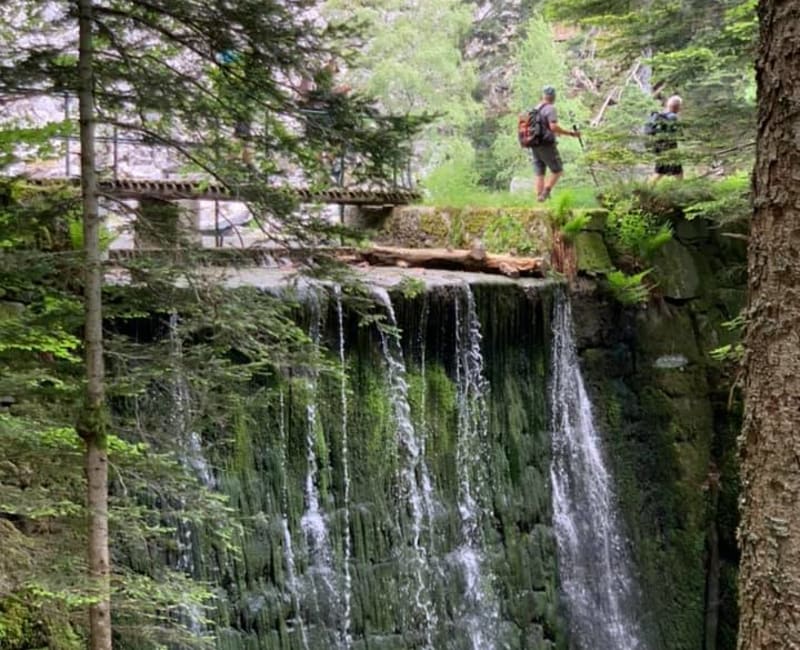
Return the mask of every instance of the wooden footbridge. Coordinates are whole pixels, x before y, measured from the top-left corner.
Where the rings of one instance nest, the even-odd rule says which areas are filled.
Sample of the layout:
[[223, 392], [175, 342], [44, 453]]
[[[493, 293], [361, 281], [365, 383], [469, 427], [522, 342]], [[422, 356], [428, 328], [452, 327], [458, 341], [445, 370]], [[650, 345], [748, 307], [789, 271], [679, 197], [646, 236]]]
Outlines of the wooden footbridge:
[[[101, 193], [119, 199], [155, 199], [167, 202], [181, 200], [233, 201], [246, 202], [257, 197], [265, 191], [274, 192], [285, 192], [296, 197], [302, 203], [319, 203], [360, 206], [394, 206], [408, 204], [420, 200], [421, 194], [417, 191], [399, 187], [379, 188], [337, 187], [318, 189], [266, 186], [260, 186], [255, 183], [246, 183], [236, 186], [198, 180], [140, 179], [129, 179], [118, 178], [98, 180], [98, 188]], [[65, 178], [28, 178], [27, 182], [41, 187], [67, 184], [79, 186], [80, 180], [75, 177]]]

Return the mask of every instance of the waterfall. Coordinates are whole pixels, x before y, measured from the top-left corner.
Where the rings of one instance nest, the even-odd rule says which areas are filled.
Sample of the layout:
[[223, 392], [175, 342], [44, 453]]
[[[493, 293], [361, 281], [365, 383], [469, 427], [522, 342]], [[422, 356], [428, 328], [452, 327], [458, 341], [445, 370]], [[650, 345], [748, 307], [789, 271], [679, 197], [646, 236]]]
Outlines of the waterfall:
[[456, 459], [459, 485], [458, 508], [461, 520], [462, 545], [455, 551], [455, 557], [463, 572], [465, 587], [466, 624], [473, 650], [490, 650], [495, 647], [499, 613], [489, 577], [487, 573], [481, 522], [486, 501], [485, 491], [489, 483], [486, 469], [488, 458], [488, 411], [487, 406], [488, 384], [484, 374], [480, 326], [471, 289], [467, 284], [462, 291], [466, 309], [462, 310], [460, 296], [455, 298], [455, 343], [458, 414]]
[[[423, 299], [423, 305], [417, 337], [417, 342], [420, 358], [420, 380], [423, 388], [420, 397], [420, 412], [418, 429], [419, 433], [420, 454], [423, 460], [426, 456], [426, 451], [428, 443], [427, 416], [426, 359], [426, 333], [430, 309], [430, 296], [425, 292]], [[431, 501], [428, 511], [428, 545], [429, 553], [435, 553], [435, 532], [432, 517], [433, 506]], [[439, 565], [429, 567], [438, 572], [438, 578], [443, 578]]]
[[[194, 604], [189, 594], [174, 608], [187, 638], [198, 633], [225, 649], [361, 650], [380, 647], [455, 650], [512, 650], [567, 647], [561, 614], [552, 520], [547, 362], [551, 359], [541, 326], [547, 319], [550, 290], [531, 300], [514, 285], [495, 296], [495, 288], [476, 290], [462, 284], [444, 286], [410, 297], [378, 290], [370, 313], [342, 287], [302, 284], [295, 316], [303, 322], [303, 355], [291, 366], [257, 376], [230, 416], [207, 421], [191, 384], [181, 380], [180, 324], [175, 317], [171, 371], [147, 404], [149, 417], [171, 431], [187, 473], [230, 498], [244, 520], [240, 554], [219, 552], [212, 526], [183, 526], [187, 513], [169, 515], [181, 531], [167, 558], [168, 564], [209, 582], [216, 595], [216, 607]], [[379, 320], [379, 326], [355, 328], [362, 316], [365, 324]], [[491, 313], [490, 323], [477, 316]]]
[[[425, 636], [425, 648], [432, 649], [432, 635], [437, 623], [437, 619], [430, 593], [429, 582], [430, 563], [428, 558], [429, 552], [422, 540], [423, 526], [432, 526], [433, 510], [433, 488], [426, 462], [411, 416], [405, 365], [398, 337], [379, 328], [382, 350], [386, 362], [390, 395], [396, 426], [397, 446], [401, 453], [400, 464], [400, 479], [402, 496], [407, 503], [411, 520], [411, 563], [415, 581], [414, 606], [418, 614], [422, 616], [422, 630]], [[397, 321], [390, 297], [384, 289], [375, 289], [375, 295], [384, 307], [391, 327], [396, 329]]]
[[[182, 346], [178, 330], [179, 318], [178, 313], [172, 312], [169, 319], [170, 354], [177, 367], [171, 383], [172, 407], [170, 418], [176, 439], [180, 442], [180, 462], [191, 471], [204, 487], [212, 490], [215, 486], [215, 480], [211, 469], [203, 453], [201, 438], [191, 427], [191, 398], [189, 386], [179, 367], [182, 356]], [[198, 534], [193, 524], [185, 519], [178, 519], [175, 532], [178, 555], [174, 568], [191, 577], [198, 577], [195, 556], [197, 549], [196, 538]], [[206, 631], [203, 608], [198, 603], [188, 600], [180, 605], [187, 629], [195, 636], [202, 636]], [[181, 499], [180, 510], [185, 507], [185, 501]]]
[[286, 415], [284, 394], [281, 389], [279, 398], [280, 412], [279, 426], [281, 449], [281, 466], [283, 470], [283, 479], [281, 499], [282, 518], [283, 546], [287, 577], [287, 584], [292, 604], [295, 610], [297, 619], [297, 625], [300, 633], [303, 650], [309, 650], [309, 645], [300, 609], [300, 599], [292, 539], [289, 524], [289, 504], [287, 478], [287, 464], [286, 452], [288, 444], [286, 430]]
[[344, 506], [343, 562], [344, 582], [344, 610], [343, 639], [345, 648], [350, 648], [352, 644], [351, 631], [351, 599], [352, 581], [350, 572], [351, 550], [350, 517], [350, 478], [348, 454], [348, 418], [347, 377], [345, 357], [345, 340], [341, 288], [337, 285], [334, 290], [336, 301], [340, 371], [340, 399], [342, 415], [342, 461], [344, 492], [343, 498]]
[[[312, 370], [307, 382], [308, 395], [306, 407], [306, 446], [307, 468], [305, 480], [305, 510], [301, 518], [301, 525], [307, 544], [309, 559], [309, 572], [313, 596], [321, 621], [340, 618], [337, 583], [332, 556], [332, 548], [326, 516], [320, 506], [320, 495], [317, 483], [319, 471], [317, 460], [318, 448], [317, 436], [323, 433], [317, 411], [317, 370]], [[321, 317], [320, 296], [316, 288], [312, 288], [310, 299], [311, 324], [309, 334], [315, 349], [319, 348], [320, 341]], [[336, 628], [339, 621], [331, 620]], [[340, 639], [336, 638], [336, 644], [340, 647]], [[321, 602], [324, 598], [324, 608]]]
[[572, 329], [571, 307], [567, 298], [559, 294], [554, 314], [551, 394], [553, 454], [551, 468], [555, 532], [558, 552], [559, 574], [569, 616], [572, 645], [576, 650], [644, 650], [644, 645], [636, 616], [637, 593], [624, 538], [620, 525], [609, 470], [604, 462], [600, 437], [594, 426], [592, 411], [580, 371]]

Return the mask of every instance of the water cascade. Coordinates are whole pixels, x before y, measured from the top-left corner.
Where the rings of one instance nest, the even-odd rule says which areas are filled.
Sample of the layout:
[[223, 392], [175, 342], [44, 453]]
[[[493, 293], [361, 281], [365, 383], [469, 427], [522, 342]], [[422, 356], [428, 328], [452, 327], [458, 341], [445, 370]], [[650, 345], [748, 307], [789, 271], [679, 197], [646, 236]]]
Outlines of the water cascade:
[[180, 613], [187, 627], [214, 639], [216, 650], [524, 650], [555, 650], [563, 628], [554, 601], [557, 580], [547, 469], [550, 463], [546, 397], [549, 291], [527, 293], [516, 285], [468, 287], [452, 283], [410, 296], [378, 290], [370, 312], [350, 308], [342, 288], [304, 285], [295, 314], [311, 344], [296, 365], [265, 373], [214, 397], [213, 404], [231, 405], [205, 418], [203, 406], [178, 380], [142, 404], [146, 424], [159, 423], [174, 430], [184, 464], [207, 487], [228, 498], [242, 524], [233, 537], [233, 553], [206, 527], [182, 528], [168, 563], [210, 584], [216, 599], [192, 621], [192, 611]]
[[[343, 614], [340, 609], [338, 577], [334, 568], [332, 546], [327, 517], [320, 503], [318, 454], [326, 446], [318, 439], [325, 435], [318, 413], [317, 400], [318, 383], [317, 370], [312, 370], [306, 384], [308, 394], [306, 406], [306, 447], [307, 469], [305, 480], [305, 510], [300, 521], [308, 549], [310, 585], [318, 621], [325, 624], [325, 628], [333, 638], [334, 647], [342, 647], [341, 631], [344, 625], [340, 627]], [[315, 348], [319, 348], [321, 337], [321, 293], [313, 287], [309, 294], [309, 307], [311, 314], [310, 337]]]
[[[433, 526], [433, 486], [417, 433], [413, 424], [408, 396], [409, 392], [402, 349], [396, 336], [380, 327], [381, 346], [387, 367], [390, 396], [396, 426], [397, 448], [401, 456], [399, 463], [401, 498], [409, 509], [411, 556], [408, 561], [415, 581], [413, 597], [416, 616], [420, 617], [419, 625], [424, 635], [425, 648], [432, 648], [432, 636], [436, 623], [436, 615], [430, 592], [430, 564], [428, 558], [430, 551], [422, 540], [424, 526]], [[390, 298], [386, 290], [378, 289], [375, 295], [385, 308], [389, 326], [397, 328], [397, 318]]]
[[350, 495], [351, 483], [349, 465], [348, 432], [347, 365], [346, 367], [344, 321], [341, 288], [337, 285], [334, 290], [336, 304], [340, 373], [340, 390], [342, 457], [344, 519], [343, 549], [344, 601], [344, 610], [343, 639], [345, 648], [350, 648], [352, 644], [351, 629], [351, 600], [352, 586], [351, 567]]
[[490, 487], [485, 461], [488, 451], [487, 439], [489, 434], [487, 399], [489, 386], [484, 374], [480, 326], [471, 289], [466, 284], [463, 288], [463, 303], [458, 295], [454, 301], [456, 374], [458, 414], [457, 433], [458, 437], [456, 457], [459, 485], [458, 509], [461, 517], [462, 544], [455, 553], [456, 559], [462, 570], [465, 584], [465, 620], [473, 650], [492, 650], [495, 646], [496, 625], [498, 613], [489, 578], [486, 574], [483, 537], [481, 527], [487, 497], [485, 493]]
[[287, 578], [286, 582], [292, 606], [296, 613], [296, 624], [300, 634], [302, 646], [302, 650], [309, 650], [308, 640], [300, 610], [301, 598], [298, 583], [292, 538], [289, 523], [289, 502], [287, 482], [287, 465], [286, 450], [287, 446], [285, 397], [282, 389], [279, 394], [279, 420], [281, 459], [281, 466], [283, 470], [281, 497], [283, 547]]
[[594, 425], [592, 410], [581, 375], [572, 328], [571, 306], [567, 298], [559, 294], [554, 312], [551, 392], [553, 451], [551, 481], [553, 493], [554, 527], [558, 550], [559, 573], [566, 602], [573, 649], [579, 650], [643, 650], [644, 646], [636, 615], [638, 600], [625, 540], [620, 525], [609, 471], [604, 461], [600, 437]]

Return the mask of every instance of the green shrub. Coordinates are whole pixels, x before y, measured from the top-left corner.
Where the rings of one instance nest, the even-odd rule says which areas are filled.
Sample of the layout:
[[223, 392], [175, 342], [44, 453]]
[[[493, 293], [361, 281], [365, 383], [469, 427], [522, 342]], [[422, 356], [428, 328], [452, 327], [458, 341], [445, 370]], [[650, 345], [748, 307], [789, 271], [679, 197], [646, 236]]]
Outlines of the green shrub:
[[645, 212], [632, 201], [626, 200], [616, 203], [610, 211], [607, 222], [607, 232], [610, 242], [618, 254], [632, 256], [640, 265], [652, 259], [655, 252], [672, 238], [672, 228], [670, 222], [660, 220], [652, 214]]
[[567, 221], [561, 228], [562, 235], [566, 241], [573, 241], [577, 236], [588, 224], [591, 220], [591, 216], [587, 214], [578, 214]]
[[688, 204], [684, 209], [684, 217], [689, 220], [699, 217], [708, 219], [721, 224], [726, 224], [737, 221], [746, 221], [752, 213], [750, 175], [742, 172], [710, 184], [712, 198], [704, 200], [696, 200]]
[[504, 214], [491, 222], [484, 232], [484, 243], [488, 251], [495, 253], [511, 252], [526, 253], [534, 251], [534, 243], [523, 224], [512, 215]]
[[649, 289], [643, 282], [644, 278], [653, 270], [648, 268], [647, 270], [631, 275], [627, 275], [621, 271], [617, 270], [613, 271], [607, 275], [607, 280], [609, 288], [613, 296], [621, 303], [627, 305], [634, 305], [646, 303], [649, 298]]

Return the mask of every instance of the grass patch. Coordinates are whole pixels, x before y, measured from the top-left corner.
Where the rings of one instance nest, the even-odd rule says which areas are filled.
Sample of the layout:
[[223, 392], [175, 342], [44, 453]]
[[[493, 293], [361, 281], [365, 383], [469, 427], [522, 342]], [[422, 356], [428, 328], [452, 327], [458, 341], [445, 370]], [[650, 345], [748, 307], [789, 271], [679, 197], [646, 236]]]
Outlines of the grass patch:
[[592, 187], [571, 187], [567, 185], [558, 185], [553, 192], [551, 199], [544, 203], [537, 202], [533, 189], [532, 178], [530, 192], [519, 192], [515, 193], [491, 191], [476, 187], [429, 188], [425, 193], [424, 204], [436, 207], [519, 207], [523, 208], [550, 207], [557, 201], [560, 194], [567, 192], [571, 195], [571, 208], [590, 208], [599, 207], [599, 202], [596, 196], [596, 189]]

